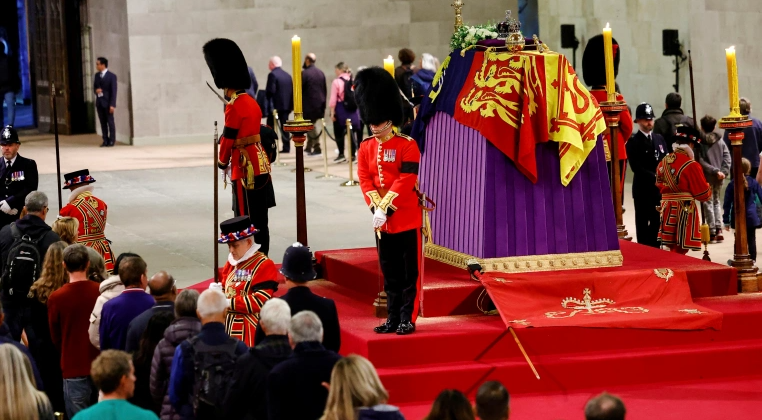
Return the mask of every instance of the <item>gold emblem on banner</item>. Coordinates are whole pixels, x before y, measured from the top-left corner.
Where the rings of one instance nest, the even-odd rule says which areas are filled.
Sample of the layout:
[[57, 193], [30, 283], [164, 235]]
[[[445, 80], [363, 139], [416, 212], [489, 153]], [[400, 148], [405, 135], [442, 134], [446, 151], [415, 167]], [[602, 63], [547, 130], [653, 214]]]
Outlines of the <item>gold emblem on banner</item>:
[[667, 282], [668, 282], [670, 278], [674, 276], [674, 272], [670, 269], [666, 268], [663, 268], [659, 269], [654, 269], [654, 274], [658, 277], [663, 279]]
[[678, 311], [681, 312], [688, 314], [705, 314], [706, 312], [701, 311], [697, 309], [682, 309]]
[[509, 323], [514, 324], [516, 324], [524, 326], [527, 326], [531, 323], [525, 319], [520, 319], [522, 320], [515, 320], [509, 321]]
[[562, 299], [561, 306], [565, 309], [571, 309], [571, 311], [553, 311], [545, 313], [546, 318], [569, 318], [574, 316], [579, 313], [585, 315], [589, 315], [613, 313], [626, 313], [630, 314], [647, 313], [648, 309], [640, 307], [634, 307], [612, 308], [607, 306], [616, 303], [613, 299], [603, 298], [593, 300], [591, 296], [591, 291], [588, 287], [583, 290], [583, 297], [581, 300], [576, 298], [569, 297]]

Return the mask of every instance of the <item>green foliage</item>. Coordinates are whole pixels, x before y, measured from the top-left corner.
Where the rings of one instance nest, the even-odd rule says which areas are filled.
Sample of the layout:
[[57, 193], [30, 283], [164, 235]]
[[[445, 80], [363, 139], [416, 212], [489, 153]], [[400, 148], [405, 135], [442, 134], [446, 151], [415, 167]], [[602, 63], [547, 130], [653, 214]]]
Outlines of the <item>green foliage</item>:
[[450, 44], [451, 51], [466, 48], [476, 44], [479, 41], [486, 39], [497, 39], [496, 24], [483, 24], [471, 26], [465, 25], [459, 28], [453, 33]]

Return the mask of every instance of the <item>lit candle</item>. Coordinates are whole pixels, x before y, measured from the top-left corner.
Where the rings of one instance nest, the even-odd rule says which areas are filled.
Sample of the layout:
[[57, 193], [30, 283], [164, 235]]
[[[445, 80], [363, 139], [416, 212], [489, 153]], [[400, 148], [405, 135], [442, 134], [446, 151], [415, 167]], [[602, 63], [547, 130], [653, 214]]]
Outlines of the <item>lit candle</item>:
[[394, 61], [393, 57], [390, 55], [382, 61], [384, 61], [384, 69], [388, 71], [393, 78], [394, 76]]
[[294, 119], [298, 120], [302, 118], [302, 98], [301, 53], [301, 41], [299, 37], [295, 35], [292, 39], [292, 65], [293, 87]]
[[740, 115], [738, 87], [738, 79], [735, 46], [726, 49], [726, 62], [727, 66], [728, 88], [730, 114], [735, 116]]
[[606, 80], [606, 89], [608, 96], [608, 101], [616, 101], [616, 96], [615, 80], [614, 69], [613, 47], [612, 38], [612, 31], [608, 22], [606, 26], [603, 30], [604, 45]]

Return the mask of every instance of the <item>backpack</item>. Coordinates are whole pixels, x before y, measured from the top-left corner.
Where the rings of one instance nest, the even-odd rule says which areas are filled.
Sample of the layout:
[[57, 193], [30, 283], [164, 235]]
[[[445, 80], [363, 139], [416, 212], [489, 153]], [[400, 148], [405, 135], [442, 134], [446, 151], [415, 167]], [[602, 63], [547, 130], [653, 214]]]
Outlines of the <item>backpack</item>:
[[357, 111], [358, 107], [355, 96], [355, 93], [353, 85], [353, 78], [351, 75], [350, 78], [344, 81], [344, 97], [342, 102], [344, 107], [346, 111], [351, 112]]
[[227, 342], [221, 345], [208, 345], [196, 336], [188, 340], [191, 346], [193, 357], [195, 379], [192, 400], [196, 418], [203, 419], [213, 419], [222, 407], [223, 400], [228, 389], [235, 367], [237, 356], [235, 352], [239, 341], [233, 338], [228, 338]]
[[9, 251], [2, 276], [2, 288], [5, 295], [12, 299], [19, 300], [26, 297], [32, 285], [37, 279], [41, 271], [41, 256], [37, 244], [39, 240], [43, 238], [45, 234], [37, 240], [33, 240], [26, 234], [22, 235], [15, 222], [10, 224], [11, 233], [14, 239]]

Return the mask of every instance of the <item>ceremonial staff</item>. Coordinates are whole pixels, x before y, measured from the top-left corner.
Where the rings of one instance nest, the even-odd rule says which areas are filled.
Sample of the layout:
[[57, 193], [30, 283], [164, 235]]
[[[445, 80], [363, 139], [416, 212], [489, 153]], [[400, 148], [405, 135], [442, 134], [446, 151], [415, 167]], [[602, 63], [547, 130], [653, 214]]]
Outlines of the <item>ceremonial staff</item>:
[[217, 176], [219, 155], [218, 145], [218, 134], [217, 121], [214, 121], [214, 132], [213, 145], [214, 149], [213, 153], [214, 159], [213, 163], [214, 195], [213, 213], [214, 213], [213, 241], [214, 247], [214, 264], [213, 268], [214, 272], [213, 277], [215, 283], [219, 283], [219, 267], [218, 242], [218, 174]]
[[[700, 228], [701, 240], [704, 245], [703, 261], [711, 261], [708, 250], [708, 245], [710, 238], [709, 226], [706, 222], [705, 211], [703, 204], [700, 202], [696, 201], [696, 205], [700, 207], [702, 224]], [[698, 122], [696, 113], [695, 96], [693, 70], [691, 52], [692, 51], [688, 50], [689, 69], [691, 96], [692, 114], [694, 126], [698, 132]], [[701, 150], [698, 152], [702, 153], [705, 151]]]
[[51, 102], [53, 113], [53, 123], [55, 143], [56, 161], [58, 193], [59, 214], [62, 208], [62, 191], [61, 180], [60, 157], [60, 151], [58, 127], [57, 117], [56, 92], [55, 83], [51, 81]]

